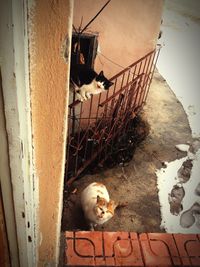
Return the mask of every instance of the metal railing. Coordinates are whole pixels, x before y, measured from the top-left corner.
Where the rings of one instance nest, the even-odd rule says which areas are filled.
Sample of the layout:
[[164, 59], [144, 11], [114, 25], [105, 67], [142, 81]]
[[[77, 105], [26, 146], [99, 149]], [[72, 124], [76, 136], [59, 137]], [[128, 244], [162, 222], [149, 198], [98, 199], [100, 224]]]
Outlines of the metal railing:
[[98, 95], [92, 96], [90, 100], [82, 102], [73, 100], [69, 107], [68, 136], [67, 149], [66, 168], [65, 172], [67, 185], [71, 184], [94, 160], [99, 163], [102, 163], [115, 149], [115, 145], [118, 140], [131, 126], [132, 119], [136, 116], [143, 106], [146, 100], [156, 64], [160, 50], [160, 46], [117, 74], [110, 79], [114, 84], [109, 90]]

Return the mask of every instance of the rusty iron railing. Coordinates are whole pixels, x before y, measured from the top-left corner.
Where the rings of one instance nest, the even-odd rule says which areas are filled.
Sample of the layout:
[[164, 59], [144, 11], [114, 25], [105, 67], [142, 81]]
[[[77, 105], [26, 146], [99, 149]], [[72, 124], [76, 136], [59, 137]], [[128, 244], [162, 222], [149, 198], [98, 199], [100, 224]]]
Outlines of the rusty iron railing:
[[66, 170], [66, 184], [68, 185], [72, 183], [94, 160], [101, 163], [114, 151], [116, 142], [131, 126], [130, 121], [136, 116], [143, 106], [146, 100], [160, 50], [160, 46], [154, 50], [146, 55], [123, 70], [110, 79], [114, 84], [109, 90], [98, 95], [92, 96], [91, 99], [83, 102], [75, 101], [73, 96], [72, 98], [72, 102], [69, 106], [68, 137], [67, 147]]

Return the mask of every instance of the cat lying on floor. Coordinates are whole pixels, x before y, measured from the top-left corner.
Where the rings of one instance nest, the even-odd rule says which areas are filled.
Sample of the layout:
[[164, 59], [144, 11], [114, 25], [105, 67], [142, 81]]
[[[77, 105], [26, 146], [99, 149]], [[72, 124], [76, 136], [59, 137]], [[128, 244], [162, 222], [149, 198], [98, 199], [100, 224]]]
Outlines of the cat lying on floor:
[[92, 94], [93, 95], [98, 94], [104, 91], [109, 89], [109, 88], [113, 83], [108, 80], [104, 75], [103, 71], [102, 71], [98, 74], [92, 69], [88, 67], [84, 64], [79, 64], [71, 67], [70, 74], [70, 80], [73, 85], [74, 89], [76, 92], [77, 99], [83, 102], [85, 100], [90, 99]]
[[111, 200], [110, 199], [106, 186], [101, 183], [95, 182], [94, 182], [90, 184], [82, 191], [81, 196], [81, 205], [84, 212], [85, 217], [88, 222], [90, 226], [90, 230], [94, 230], [94, 226], [103, 224], [104, 223], [113, 217], [116, 208], [119, 207], [123, 207], [127, 206], [127, 203], [115, 203], [115, 201]]

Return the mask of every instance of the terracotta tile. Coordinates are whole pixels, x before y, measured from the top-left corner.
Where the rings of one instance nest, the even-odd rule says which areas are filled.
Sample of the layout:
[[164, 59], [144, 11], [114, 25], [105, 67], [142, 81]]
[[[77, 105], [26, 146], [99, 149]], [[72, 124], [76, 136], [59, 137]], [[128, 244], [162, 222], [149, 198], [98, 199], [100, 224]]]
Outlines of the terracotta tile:
[[171, 234], [165, 234], [155, 233], [145, 234], [145, 233], [140, 235], [140, 240], [146, 266], [181, 266], [181, 263], [177, 248], [176, 247], [175, 243]]
[[103, 236], [103, 232], [95, 231], [78, 231], [80, 232], [76, 232], [75, 235], [76, 238], [79, 239], [84, 240], [82, 239], [88, 240], [86, 241], [90, 243], [90, 246], [91, 248], [92, 246], [94, 255], [99, 256], [103, 256], [103, 248], [102, 244]]
[[65, 234], [65, 238], [73, 238], [74, 234], [72, 231], [66, 231]]
[[[95, 266], [107, 266], [106, 263], [105, 259], [102, 257], [96, 257], [95, 260]], [[113, 266], [115, 265], [111, 265], [109, 266]]]
[[149, 234], [150, 238], [157, 238], [157, 239], [161, 238], [161, 239], [166, 245], [166, 246], [169, 250], [170, 255], [173, 261], [173, 264], [177, 266], [180, 266], [182, 263], [180, 257], [179, 252], [176, 246], [176, 244], [174, 238], [172, 234], [166, 234], [168, 233], [163, 234], [155, 233], [153, 234]]
[[185, 248], [187, 251], [189, 255], [189, 256], [194, 257], [192, 256], [199, 257], [200, 257], [200, 241], [199, 243], [198, 239], [196, 240], [188, 240], [186, 244], [185, 243]]
[[74, 239], [68, 239], [67, 242], [66, 251], [65, 264], [68, 266], [94, 266], [94, 257], [83, 257], [78, 254], [77, 253], [75, 248], [74, 250]]
[[193, 266], [200, 266], [200, 258], [199, 257], [195, 257], [190, 259], [192, 264], [190, 265]]
[[114, 245], [114, 249], [113, 247], [115, 257], [118, 258], [122, 258], [123, 256], [123, 258], [127, 257], [132, 253], [131, 240], [129, 239], [125, 240], [116, 240], [113, 245]]
[[137, 250], [139, 246], [136, 246], [136, 244], [130, 240], [120, 240], [116, 241], [114, 246], [114, 250], [116, 265], [119, 266], [143, 266], [143, 263], [141, 257], [140, 250], [141, 249]]
[[[115, 259], [115, 266], [144, 266], [143, 263], [138, 240], [137, 235], [130, 234], [126, 232], [122, 232], [110, 233], [106, 232], [108, 233], [104, 233], [104, 240], [105, 254], [106, 256], [110, 256], [112, 255]], [[133, 237], [133, 241], [132, 239], [131, 237]]]
[[107, 257], [105, 258], [106, 266], [116, 266], [114, 257]]
[[78, 232], [65, 232], [66, 240], [65, 262], [66, 266], [120, 266], [145, 266], [149, 267], [158, 266], [200, 266], [200, 235], [167, 234], [155, 233], [145, 233], [138, 235], [137, 233], [119, 232], [89, 232], [82, 231]]
[[139, 242], [139, 237], [137, 233], [131, 232], [130, 231], [130, 236], [132, 240], [138, 240]]
[[103, 235], [104, 242], [105, 256], [108, 257], [114, 257], [114, 245], [117, 240], [126, 239], [128, 239], [129, 235], [128, 232], [104, 232]]
[[74, 251], [75, 249], [76, 253], [82, 257], [94, 257], [95, 255], [95, 248], [91, 241], [87, 239], [77, 239], [76, 237], [75, 242], [75, 246]]
[[174, 237], [175, 241], [179, 251], [183, 264], [183, 266], [189, 266], [187, 265], [196, 266], [200, 266], [200, 239], [199, 241], [198, 235], [192, 234], [175, 234]]
[[103, 234], [104, 233], [95, 231], [91, 232], [87, 231], [78, 231], [80, 232], [71, 233], [67, 233], [66, 236], [67, 237], [66, 262], [67, 266], [115, 266], [115, 262], [113, 259], [109, 260], [105, 258], [103, 247]]

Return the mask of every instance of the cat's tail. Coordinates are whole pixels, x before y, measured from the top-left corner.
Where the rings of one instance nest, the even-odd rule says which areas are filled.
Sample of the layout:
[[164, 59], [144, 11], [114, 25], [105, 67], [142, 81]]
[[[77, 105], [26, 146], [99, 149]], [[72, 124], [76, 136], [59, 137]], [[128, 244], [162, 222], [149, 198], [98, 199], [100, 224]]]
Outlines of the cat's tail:
[[71, 86], [73, 89], [73, 91], [77, 92], [77, 90], [78, 92], [80, 88], [71, 78], [70, 80]]

